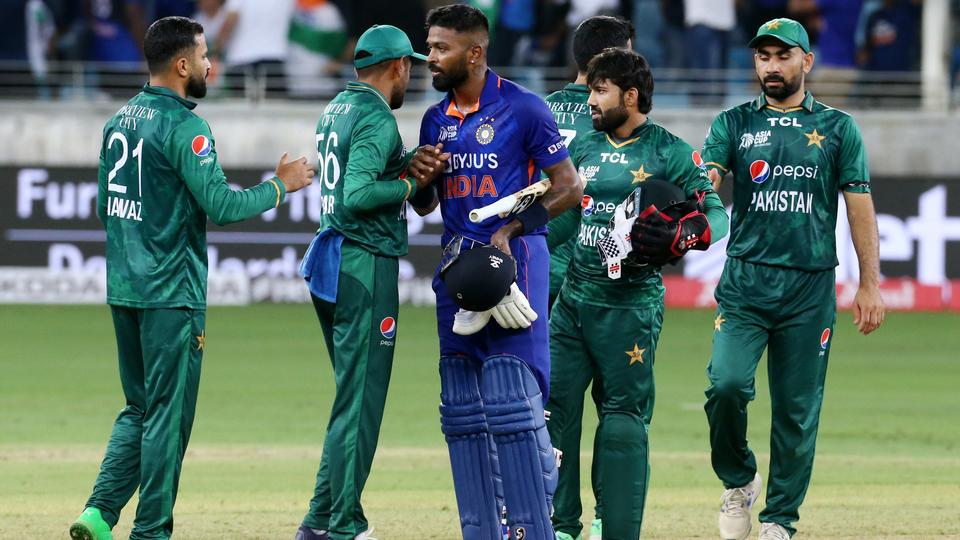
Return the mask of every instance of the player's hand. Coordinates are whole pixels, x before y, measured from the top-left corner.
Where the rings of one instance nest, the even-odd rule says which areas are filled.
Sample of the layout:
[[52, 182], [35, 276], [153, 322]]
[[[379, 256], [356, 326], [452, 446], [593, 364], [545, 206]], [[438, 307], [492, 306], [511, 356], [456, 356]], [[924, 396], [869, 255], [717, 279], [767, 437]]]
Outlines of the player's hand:
[[491, 310], [478, 312], [459, 309], [455, 315], [452, 330], [455, 334], [467, 336], [477, 333], [487, 325], [492, 315]]
[[711, 183], [715, 192], [718, 192], [721, 184], [723, 180], [723, 175], [715, 168], [711, 168], [708, 172], [708, 176]]
[[307, 158], [303, 156], [293, 161], [288, 161], [288, 153], [285, 152], [281, 157], [280, 161], [276, 169], [275, 174], [283, 184], [287, 193], [295, 192], [311, 184], [315, 173], [314, 168], [308, 163]]
[[408, 175], [414, 178], [416, 182], [418, 190], [422, 189], [429, 185], [443, 169], [445, 163], [452, 155], [448, 152], [442, 152], [443, 144], [439, 143], [436, 147], [429, 145], [424, 145], [418, 148], [408, 167]]
[[709, 223], [705, 215], [699, 211], [694, 211], [675, 221], [667, 221], [657, 216], [640, 222], [638, 228], [634, 230], [633, 249], [637, 261], [653, 264], [663, 260], [663, 256], [667, 253], [678, 258], [686, 254], [690, 249], [705, 250], [709, 247], [711, 235]]
[[491, 245], [508, 255], [512, 255], [509, 245], [509, 241], [519, 235], [522, 229], [520, 222], [515, 219], [504, 225], [491, 236]]
[[538, 318], [538, 314], [532, 309], [527, 299], [519, 288], [516, 283], [513, 283], [508, 292], [500, 302], [489, 311], [500, 326], [507, 329], [522, 329], [529, 328], [532, 324]]
[[864, 286], [862, 284], [855, 295], [853, 307], [854, 317], [853, 323], [857, 325], [858, 331], [865, 335], [869, 334], [875, 330], [883, 323], [885, 316], [886, 308], [879, 291], [879, 287], [875, 286]]

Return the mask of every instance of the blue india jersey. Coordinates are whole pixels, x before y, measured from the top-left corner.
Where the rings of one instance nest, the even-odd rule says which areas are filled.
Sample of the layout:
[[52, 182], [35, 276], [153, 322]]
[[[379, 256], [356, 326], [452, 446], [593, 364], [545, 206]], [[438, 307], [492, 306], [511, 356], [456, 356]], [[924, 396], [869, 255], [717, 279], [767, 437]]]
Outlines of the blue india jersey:
[[[421, 124], [420, 145], [443, 143], [443, 151], [452, 153], [443, 173], [436, 180], [444, 226], [444, 244], [457, 233], [488, 244], [491, 235], [509, 220], [496, 217], [480, 223], [471, 223], [468, 217], [470, 211], [490, 204], [498, 199], [516, 192], [539, 180], [542, 170], [566, 159], [568, 155], [550, 110], [540, 97], [488, 69], [485, 85], [477, 104], [457, 104], [452, 91], [441, 101], [427, 110]], [[524, 234], [546, 234], [545, 227]]]

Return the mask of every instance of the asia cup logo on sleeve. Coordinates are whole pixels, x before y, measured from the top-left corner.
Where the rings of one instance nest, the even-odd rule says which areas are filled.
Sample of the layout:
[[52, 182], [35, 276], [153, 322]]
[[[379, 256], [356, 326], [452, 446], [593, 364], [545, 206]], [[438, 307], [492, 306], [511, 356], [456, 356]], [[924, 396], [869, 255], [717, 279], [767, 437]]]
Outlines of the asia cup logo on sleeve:
[[392, 339], [396, 336], [397, 325], [396, 321], [394, 317], [389, 316], [382, 319], [380, 323], [380, 331], [383, 337], [387, 339]]
[[209, 138], [203, 135], [198, 135], [193, 138], [191, 146], [192, 146], [192, 151], [199, 157], [205, 157], [212, 151], [212, 144]]
[[582, 214], [585, 216], [589, 216], [593, 213], [595, 205], [592, 197], [588, 195], [583, 195], [581, 202]]
[[751, 163], [749, 168], [752, 181], [757, 184], [761, 184], [767, 180], [770, 176], [771, 170], [770, 165], [764, 160], [756, 160]]
[[829, 328], [825, 328], [822, 333], [820, 339], [820, 343], [821, 349], [826, 350], [830, 338], [831, 332]]

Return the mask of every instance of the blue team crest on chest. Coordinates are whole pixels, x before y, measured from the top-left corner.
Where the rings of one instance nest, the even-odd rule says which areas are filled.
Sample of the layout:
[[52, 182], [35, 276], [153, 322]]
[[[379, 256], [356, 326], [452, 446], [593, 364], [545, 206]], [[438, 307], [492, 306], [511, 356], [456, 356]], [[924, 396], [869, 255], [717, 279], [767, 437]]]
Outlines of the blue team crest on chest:
[[483, 122], [477, 129], [475, 135], [479, 144], [484, 145], [488, 144], [494, 140], [495, 131], [492, 122]]

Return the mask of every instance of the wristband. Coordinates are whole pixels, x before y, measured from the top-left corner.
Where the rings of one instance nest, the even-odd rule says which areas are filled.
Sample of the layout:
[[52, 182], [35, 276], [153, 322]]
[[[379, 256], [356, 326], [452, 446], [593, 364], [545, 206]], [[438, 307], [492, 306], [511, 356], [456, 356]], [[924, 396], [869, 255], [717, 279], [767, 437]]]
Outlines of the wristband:
[[523, 233], [529, 233], [546, 225], [549, 220], [549, 211], [538, 201], [522, 212], [516, 215], [516, 219], [523, 225]]

